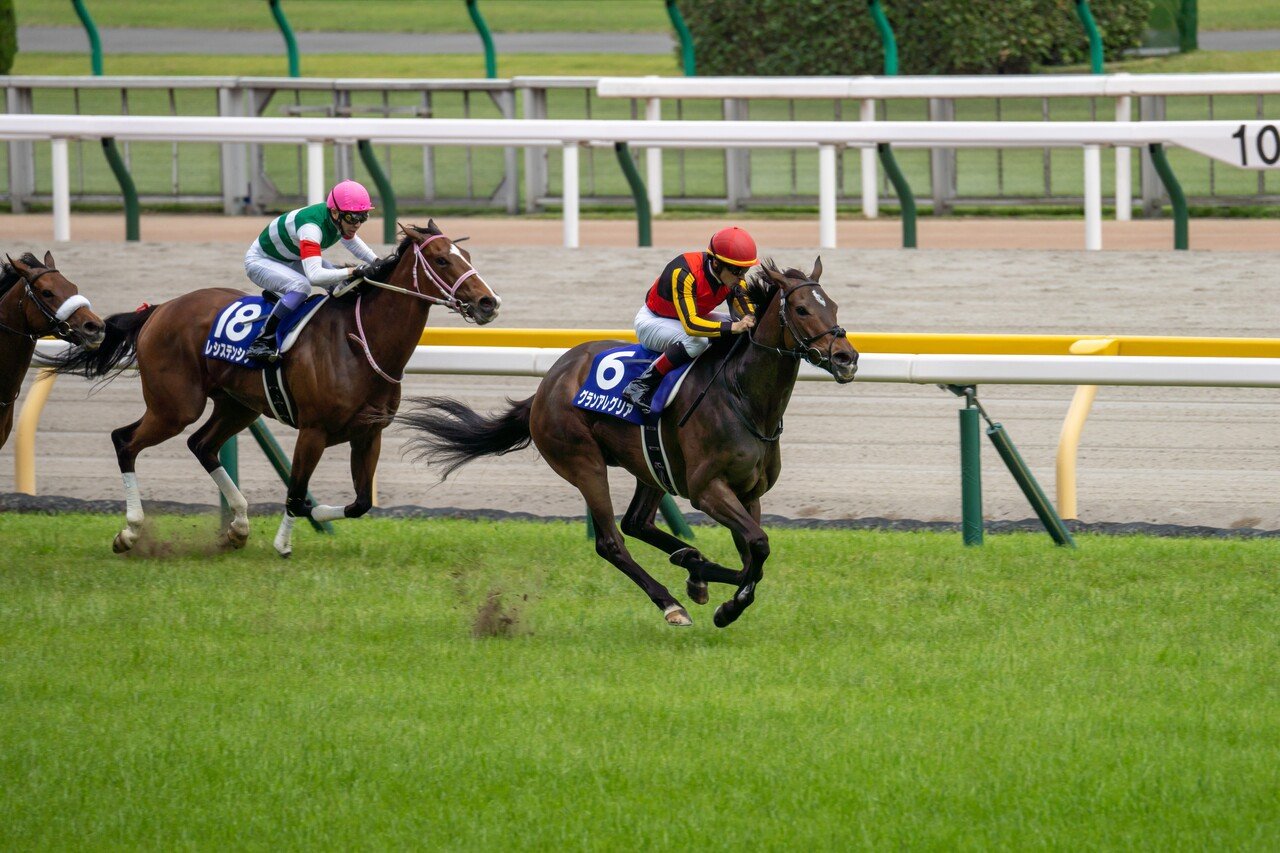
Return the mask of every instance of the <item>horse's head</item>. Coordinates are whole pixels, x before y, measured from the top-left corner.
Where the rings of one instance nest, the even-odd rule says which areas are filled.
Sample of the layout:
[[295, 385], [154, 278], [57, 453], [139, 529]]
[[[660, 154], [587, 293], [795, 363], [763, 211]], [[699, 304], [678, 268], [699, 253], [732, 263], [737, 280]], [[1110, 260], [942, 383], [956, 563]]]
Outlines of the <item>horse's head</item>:
[[415, 277], [419, 266], [425, 270], [427, 282], [416, 282], [423, 292], [428, 292], [431, 286], [439, 290], [441, 297], [450, 308], [457, 311], [466, 319], [484, 325], [495, 319], [502, 301], [484, 281], [471, 264], [469, 253], [447, 238], [431, 219], [425, 231], [412, 226], [401, 226], [406, 236], [413, 241]]
[[89, 300], [78, 293], [78, 288], [55, 269], [52, 254], [47, 251], [42, 262], [29, 253], [17, 259], [6, 257], [6, 262], [0, 270], [0, 294], [20, 282], [24, 290], [18, 297], [21, 320], [33, 336], [52, 334], [70, 343], [92, 350], [101, 344], [105, 335], [105, 326], [101, 318], [92, 311]]
[[778, 322], [777, 335], [779, 348], [830, 372], [841, 385], [853, 380], [857, 369], [858, 353], [848, 340], [844, 329], [837, 323], [837, 303], [820, 287], [819, 278], [823, 272], [820, 256], [808, 276], [797, 269], [780, 270], [772, 260], [766, 260], [761, 267], [763, 275], [752, 287], [752, 297], [761, 316], [776, 296]]

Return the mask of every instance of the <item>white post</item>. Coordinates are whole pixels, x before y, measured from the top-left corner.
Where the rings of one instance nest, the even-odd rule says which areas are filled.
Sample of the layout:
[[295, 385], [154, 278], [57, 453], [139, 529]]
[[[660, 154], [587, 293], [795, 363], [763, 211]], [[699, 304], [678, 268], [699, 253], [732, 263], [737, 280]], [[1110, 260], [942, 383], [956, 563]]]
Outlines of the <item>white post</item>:
[[55, 242], [65, 242], [70, 240], [70, 219], [68, 141], [64, 138], [53, 138], [51, 143], [52, 194], [53, 212], [53, 238]]
[[1085, 224], [1085, 250], [1096, 251], [1102, 248], [1100, 147], [1096, 144], [1084, 145], [1084, 202]]
[[836, 248], [836, 150], [834, 145], [820, 145], [819, 150], [819, 240], [820, 248]]
[[307, 205], [317, 204], [325, 201], [324, 148], [324, 142], [307, 142]]
[[[878, 189], [877, 150], [874, 145], [860, 149], [861, 167], [861, 190], [863, 214], [865, 218], [874, 219], [878, 217]], [[876, 120], [875, 100], [866, 99], [861, 102], [860, 113], [860, 121], [871, 122]]]
[[563, 171], [562, 184], [564, 244], [565, 248], [578, 248], [580, 244], [579, 237], [579, 150], [576, 141], [563, 144]]
[[[1131, 221], [1132, 206], [1131, 173], [1131, 151], [1128, 147], [1118, 146], [1115, 149], [1115, 201], [1117, 221]], [[1116, 97], [1116, 122], [1127, 122], [1131, 120], [1131, 96]]]
[[[663, 214], [664, 204], [662, 149], [657, 147], [651, 147], [646, 150], [646, 175], [647, 191], [652, 215]], [[661, 121], [661, 103], [659, 98], [649, 98], [646, 103], [645, 118], [649, 121]]]

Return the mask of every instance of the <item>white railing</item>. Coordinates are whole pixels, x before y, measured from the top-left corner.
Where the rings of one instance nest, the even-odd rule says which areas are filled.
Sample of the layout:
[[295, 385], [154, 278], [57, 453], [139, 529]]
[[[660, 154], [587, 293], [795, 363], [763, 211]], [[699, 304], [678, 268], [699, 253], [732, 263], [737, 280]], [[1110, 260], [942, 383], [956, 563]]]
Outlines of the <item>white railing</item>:
[[[1207, 96], [1241, 94], [1257, 95], [1280, 94], [1280, 73], [1242, 73], [1134, 75], [1123, 73], [1111, 75], [908, 76], [888, 77], [605, 77], [596, 82], [597, 95], [603, 98], [629, 98], [646, 100], [646, 119], [661, 119], [661, 99], [718, 99], [727, 102], [767, 99], [860, 100], [860, 121], [876, 121], [876, 101], [904, 99], [1039, 98], [1091, 97], [1115, 99], [1114, 118], [1118, 123], [1132, 120], [1132, 97]], [[1130, 158], [1127, 146], [1115, 147], [1115, 203], [1117, 220], [1130, 220], [1132, 208]], [[877, 167], [875, 152], [865, 149], [861, 152], [862, 208], [865, 215], [873, 219], [878, 213]], [[664, 194], [661, 151], [655, 147], [646, 153], [646, 181], [652, 209], [661, 213]]]
[[67, 140], [111, 138], [140, 141], [302, 143], [308, 146], [308, 197], [313, 203], [323, 199], [323, 145], [366, 139], [381, 145], [562, 146], [564, 168], [564, 246], [579, 246], [578, 147], [625, 142], [654, 147], [713, 148], [817, 148], [819, 153], [819, 246], [829, 249], [836, 246], [836, 149], [842, 147], [870, 147], [882, 142], [909, 148], [958, 147], [1071, 147], [1084, 149], [1085, 249], [1102, 248], [1100, 149], [1105, 146], [1177, 145], [1241, 168], [1280, 168], [1280, 131], [1275, 123], [1255, 121], [1148, 122], [1129, 124], [1086, 122], [722, 122], [493, 120], [174, 117], [50, 115], [0, 115], [0, 140], [51, 140], [55, 241], [70, 240], [70, 205]]

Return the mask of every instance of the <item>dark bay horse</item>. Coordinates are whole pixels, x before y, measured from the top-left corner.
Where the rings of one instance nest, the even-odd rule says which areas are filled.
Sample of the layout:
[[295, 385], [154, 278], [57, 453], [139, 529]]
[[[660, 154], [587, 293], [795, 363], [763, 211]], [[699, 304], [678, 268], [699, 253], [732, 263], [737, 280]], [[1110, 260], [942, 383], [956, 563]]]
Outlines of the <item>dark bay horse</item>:
[[52, 254], [47, 251], [42, 262], [29, 252], [18, 259], [8, 258], [0, 267], [0, 448], [5, 444], [12, 428], [15, 404], [34, 352], [36, 339], [49, 334], [90, 350], [97, 348], [105, 337], [103, 320], [91, 310], [89, 300], [78, 292], [77, 286], [65, 278], [55, 267]]
[[[319, 521], [363, 516], [372, 506], [373, 480], [384, 430], [400, 404], [402, 372], [418, 344], [432, 304], [442, 304], [481, 325], [493, 321], [502, 302], [471, 266], [469, 256], [430, 222], [425, 230], [403, 225], [404, 238], [394, 253], [371, 266], [355, 290], [322, 306], [284, 359], [284, 375], [294, 401], [298, 431], [284, 516], [273, 544], [282, 556], [290, 555], [292, 526], [298, 516]], [[203, 356], [203, 347], [214, 319], [244, 292], [213, 287], [194, 291], [162, 304], [108, 317], [105, 342], [97, 352], [75, 349], [58, 365], [58, 372], [103, 377], [137, 360], [146, 408], [142, 418], [111, 433], [125, 487], [127, 524], [112, 544], [118, 553], [135, 544], [144, 518], [134, 464], [140, 451], [173, 437], [200, 417], [209, 398], [213, 401], [212, 415], [189, 437], [187, 445], [219, 487], [234, 515], [222, 536], [225, 545], [242, 548], [248, 536], [247, 501], [220, 464], [218, 453], [224, 442], [270, 411], [260, 371]], [[306, 498], [308, 482], [326, 447], [350, 442], [355, 501], [345, 506], [312, 506]]]
[[[532, 398], [513, 403], [505, 413], [485, 417], [449, 397], [426, 398], [399, 419], [417, 431], [409, 446], [433, 462], [445, 462], [443, 477], [475, 458], [524, 448], [531, 440], [551, 467], [582, 492], [596, 529], [596, 551], [640, 586], [672, 625], [691, 625], [687, 610], [631, 557], [616, 524], [607, 479], [608, 466], [622, 466], [636, 478], [638, 486], [622, 522], [622, 531], [668, 553], [672, 563], [688, 570], [687, 591], [696, 603], [707, 603], [707, 581], [736, 585], [735, 595], [717, 608], [714, 621], [721, 628], [731, 623], [752, 603], [769, 551], [768, 537], [760, 526], [760, 499], [778, 479], [782, 463], [778, 439], [802, 358], [828, 371], [842, 384], [854, 380], [858, 356], [837, 321], [837, 305], [819, 286], [820, 258], [809, 275], [790, 268], [784, 274], [769, 260], [749, 286], [758, 321], [745, 342], [739, 338], [724, 359], [702, 358], [693, 364], [678, 397], [661, 415], [661, 430], [670, 458], [672, 483], [694, 506], [731, 530], [743, 567], [737, 572], [710, 561], [686, 543], [656, 527], [654, 520], [663, 492], [646, 465], [639, 427], [613, 417], [575, 407], [572, 400], [590, 371], [594, 355], [623, 342], [597, 341], [572, 348], [554, 364]], [[682, 428], [677, 423], [702, 392], [706, 394]]]

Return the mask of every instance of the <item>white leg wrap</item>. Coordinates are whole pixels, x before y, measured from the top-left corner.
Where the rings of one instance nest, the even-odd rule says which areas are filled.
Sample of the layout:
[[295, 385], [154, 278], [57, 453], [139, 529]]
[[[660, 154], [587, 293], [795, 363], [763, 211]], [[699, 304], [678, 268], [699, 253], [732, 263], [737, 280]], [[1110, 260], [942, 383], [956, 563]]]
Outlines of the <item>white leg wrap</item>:
[[274, 547], [281, 556], [289, 556], [292, 550], [291, 543], [292, 530], [295, 519], [286, 513], [283, 514], [282, 521], [274, 540]]
[[313, 508], [311, 514], [313, 519], [318, 522], [323, 522], [337, 520], [345, 518], [345, 508], [341, 506], [318, 505]]
[[126, 518], [130, 527], [135, 527], [141, 525], [144, 519], [144, 515], [136, 473], [130, 472], [122, 474], [126, 500]]
[[233, 513], [229, 526], [234, 533], [242, 537], [247, 536], [249, 532], [249, 525], [247, 517], [248, 503], [242, 493], [226, 471], [224, 467], [220, 467], [209, 474], [219, 488], [223, 496]]

